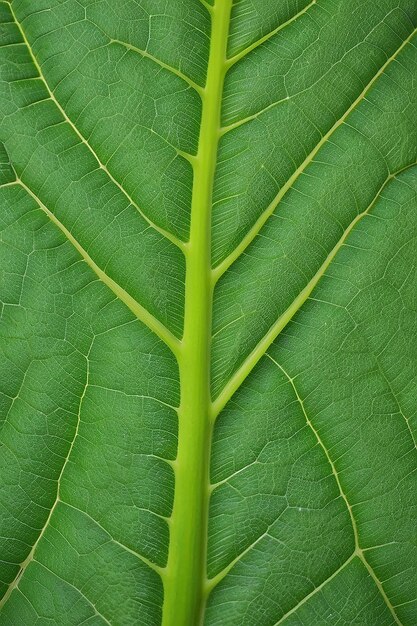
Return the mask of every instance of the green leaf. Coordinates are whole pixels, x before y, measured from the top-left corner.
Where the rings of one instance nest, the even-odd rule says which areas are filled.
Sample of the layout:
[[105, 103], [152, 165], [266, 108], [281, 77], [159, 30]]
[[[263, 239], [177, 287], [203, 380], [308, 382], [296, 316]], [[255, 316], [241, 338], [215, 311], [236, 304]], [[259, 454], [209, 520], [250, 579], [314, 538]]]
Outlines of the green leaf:
[[414, 0], [175, 0], [16, 0], [0, 2], [0, 418], [0, 626], [198, 626], [414, 626], [417, 622], [417, 409], [417, 6]]

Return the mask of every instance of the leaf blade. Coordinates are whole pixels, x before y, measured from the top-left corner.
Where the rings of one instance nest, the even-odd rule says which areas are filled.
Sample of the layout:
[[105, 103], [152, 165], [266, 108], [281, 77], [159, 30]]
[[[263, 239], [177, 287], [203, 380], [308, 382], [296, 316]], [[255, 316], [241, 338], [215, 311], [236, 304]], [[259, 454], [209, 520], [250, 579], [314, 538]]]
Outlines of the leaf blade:
[[416, 614], [414, 529], [416, 440], [415, 425], [415, 228], [417, 139], [415, 127], [416, 8], [412, 0], [342, 3], [338, 0], [296, 1], [277, 7], [260, 0], [185, 0], [168, 7], [164, 0], [73, 2], [1, 2], [0, 103], [1, 301], [0, 430], [0, 526], [2, 607], [0, 623], [127, 624], [276, 626], [280, 624], [414, 624]]

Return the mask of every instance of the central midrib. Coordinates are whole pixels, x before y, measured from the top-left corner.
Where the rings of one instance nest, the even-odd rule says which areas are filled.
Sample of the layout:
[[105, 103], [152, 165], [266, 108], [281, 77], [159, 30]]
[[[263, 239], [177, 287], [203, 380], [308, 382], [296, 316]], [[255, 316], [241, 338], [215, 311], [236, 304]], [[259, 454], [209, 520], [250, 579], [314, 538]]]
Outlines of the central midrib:
[[186, 264], [184, 332], [178, 356], [181, 391], [178, 432], [178, 448], [176, 460], [173, 464], [175, 473], [175, 487], [173, 508], [170, 520], [170, 539], [167, 565], [163, 574], [164, 596], [162, 626], [196, 626], [203, 621], [206, 586], [206, 564], [209, 485], [209, 465], [212, 405], [210, 391], [210, 352], [212, 319], [213, 275], [211, 264], [211, 214], [213, 185], [220, 131], [221, 104], [226, 66], [226, 53], [232, 0], [218, 0], [210, 9], [212, 26], [206, 85], [202, 93], [202, 112], [198, 152], [193, 164], [194, 172], [189, 243], [185, 246]]

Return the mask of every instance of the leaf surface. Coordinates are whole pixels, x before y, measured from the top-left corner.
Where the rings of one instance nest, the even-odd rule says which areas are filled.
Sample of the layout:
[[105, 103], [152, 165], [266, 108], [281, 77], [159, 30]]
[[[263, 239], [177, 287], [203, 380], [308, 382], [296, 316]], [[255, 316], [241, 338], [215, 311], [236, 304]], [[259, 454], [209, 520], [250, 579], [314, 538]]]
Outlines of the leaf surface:
[[263, 0], [16, 0], [0, 2], [0, 430], [0, 626], [129, 626], [414, 626], [417, 622], [416, 465], [417, 281], [417, 7], [414, 0], [289, 0], [280, 3]]

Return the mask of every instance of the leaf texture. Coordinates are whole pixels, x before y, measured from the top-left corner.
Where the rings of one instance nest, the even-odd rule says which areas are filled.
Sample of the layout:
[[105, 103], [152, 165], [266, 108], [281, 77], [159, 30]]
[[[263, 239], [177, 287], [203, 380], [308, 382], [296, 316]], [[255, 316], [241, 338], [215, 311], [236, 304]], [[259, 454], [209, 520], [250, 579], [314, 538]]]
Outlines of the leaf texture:
[[415, 0], [287, 0], [281, 3], [264, 0], [1, 0], [0, 5], [0, 295], [0, 626], [198, 626], [414, 626], [417, 622], [417, 416], [417, 124], [417, 8]]

